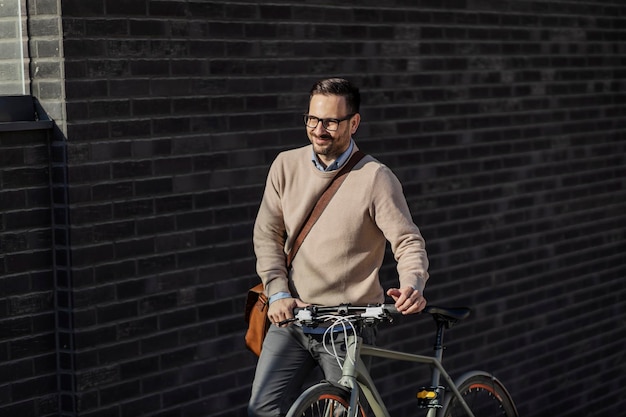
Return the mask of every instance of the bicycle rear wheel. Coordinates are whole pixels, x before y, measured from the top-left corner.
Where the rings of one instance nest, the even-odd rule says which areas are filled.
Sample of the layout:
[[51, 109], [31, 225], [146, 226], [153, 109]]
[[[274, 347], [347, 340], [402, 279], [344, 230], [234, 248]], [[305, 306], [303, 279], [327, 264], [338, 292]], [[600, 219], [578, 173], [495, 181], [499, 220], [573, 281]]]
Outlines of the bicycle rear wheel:
[[[488, 374], [479, 373], [472, 375], [465, 379], [457, 385], [459, 391], [473, 413], [475, 417], [518, 417], [517, 411], [512, 399], [504, 386], [494, 377]], [[443, 408], [441, 416], [446, 417], [466, 417], [467, 414], [461, 403], [453, 394], [449, 394]]]
[[[348, 412], [350, 399], [350, 393], [345, 389], [329, 383], [320, 383], [306, 390], [295, 402], [287, 413], [287, 417], [343, 417], [348, 416]], [[357, 416], [364, 417], [368, 417], [359, 405]]]

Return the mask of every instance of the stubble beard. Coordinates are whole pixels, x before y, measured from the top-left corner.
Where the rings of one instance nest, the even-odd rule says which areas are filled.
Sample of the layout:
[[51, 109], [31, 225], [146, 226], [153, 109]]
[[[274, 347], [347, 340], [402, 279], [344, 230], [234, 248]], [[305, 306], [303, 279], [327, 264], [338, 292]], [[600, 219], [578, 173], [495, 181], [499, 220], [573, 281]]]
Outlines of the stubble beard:
[[332, 143], [327, 146], [321, 146], [314, 144], [313, 143], [314, 152], [319, 155], [329, 156], [333, 156], [333, 148]]
[[320, 138], [328, 141], [327, 145], [320, 145], [315, 142], [315, 137], [310, 140], [313, 146], [314, 152], [319, 155], [329, 156], [333, 156], [335, 152], [335, 140], [330, 136], [324, 135], [319, 137]]

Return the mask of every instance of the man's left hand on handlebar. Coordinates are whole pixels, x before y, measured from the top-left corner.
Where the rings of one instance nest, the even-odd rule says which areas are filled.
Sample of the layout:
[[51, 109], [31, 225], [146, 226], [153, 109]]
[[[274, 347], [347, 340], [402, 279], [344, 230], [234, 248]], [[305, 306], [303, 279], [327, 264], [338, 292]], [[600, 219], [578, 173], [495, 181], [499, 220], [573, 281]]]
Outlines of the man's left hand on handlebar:
[[391, 297], [395, 301], [395, 305], [399, 312], [405, 315], [410, 314], [415, 314], [421, 312], [425, 307], [427, 302], [420, 291], [416, 290], [412, 287], [404, 287], [402, 288], [391, 288], [387, 290], [387, 295]]

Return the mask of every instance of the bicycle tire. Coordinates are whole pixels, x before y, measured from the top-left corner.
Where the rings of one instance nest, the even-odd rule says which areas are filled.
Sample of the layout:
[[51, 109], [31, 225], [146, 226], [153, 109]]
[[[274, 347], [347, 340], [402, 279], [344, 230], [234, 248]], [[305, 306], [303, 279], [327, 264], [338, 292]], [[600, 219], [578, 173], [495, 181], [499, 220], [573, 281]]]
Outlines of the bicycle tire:
[[[477, 373], [464, 378], [461, 382], [457, 384], [457, 388], [473, 413], [475, 417], [518, 417], [518, 413], [511, 397], [503, 384], [494, 377], [485, 373]], [[446, 417], [465, 417], [468, 415], [460, 402], [453, 394], [448, 394], [442, 410], [441, 416]]]
[[[347, 389], [330, 383], [321, 383], [311, 387], [302, 394], [291, 407], [285, 417], [343, 417], [348, 415], [348, 411], [350, 398], [350, 394]], [[358, 416], [363, 417], [369, 417], [359, 405]]]

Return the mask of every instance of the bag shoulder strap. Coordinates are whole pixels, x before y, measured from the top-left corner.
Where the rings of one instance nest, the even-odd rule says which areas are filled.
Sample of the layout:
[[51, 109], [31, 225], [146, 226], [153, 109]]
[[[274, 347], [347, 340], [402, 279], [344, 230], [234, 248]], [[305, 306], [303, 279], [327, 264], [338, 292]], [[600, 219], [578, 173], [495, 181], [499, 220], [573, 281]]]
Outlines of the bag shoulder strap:
[[345, 179], [347, 175], [354, 167], [365, 155], [362, 151], [358, 150], [350, 157], [350, 159], [333, 178], [309, 214], [295, 240], [292, 248], [287, 257], [287, 268], [289, 269], [296, 254], [302, 243], [319, 217], [339, 188]]

